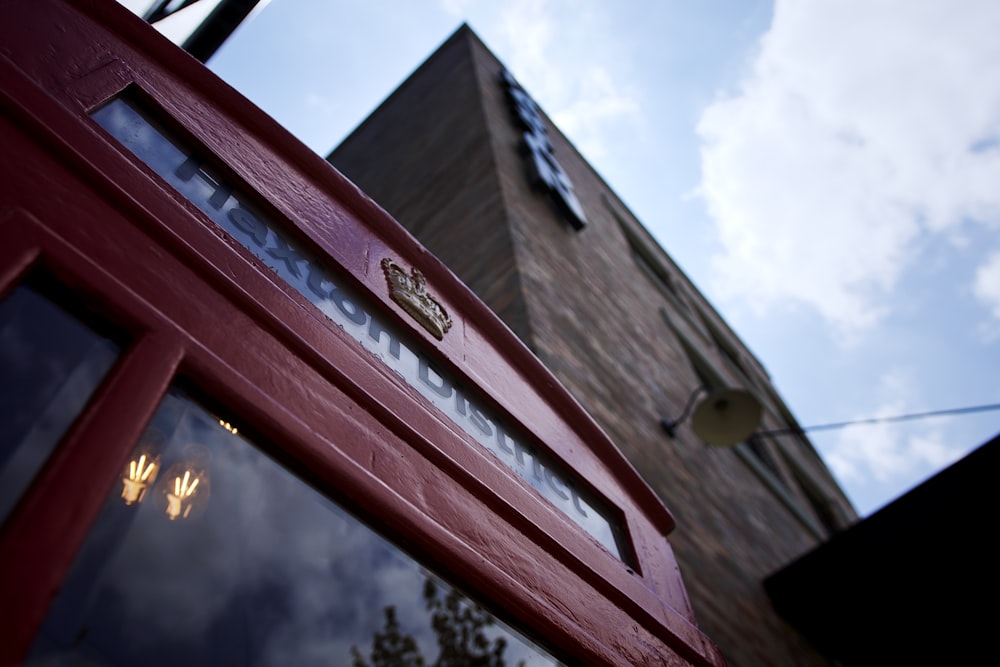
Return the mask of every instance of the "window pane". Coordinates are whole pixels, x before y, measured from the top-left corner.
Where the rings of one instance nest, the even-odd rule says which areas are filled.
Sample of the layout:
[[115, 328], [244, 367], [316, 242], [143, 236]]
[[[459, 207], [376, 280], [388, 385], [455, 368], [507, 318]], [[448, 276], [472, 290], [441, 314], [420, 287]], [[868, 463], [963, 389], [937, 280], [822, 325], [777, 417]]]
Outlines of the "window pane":
[[550, 665], [554, 662], [243, 439], [237, 427], [215, 417], [175, 390], [166, 397], [122, 474], [55, 601], [31, 653], [32, 664], [75, 663], [110, 665], [369, 665], [373, 667], [422, 664], [477, 665]]
[[3, 426], [0, 430], [0, 524], [4, 521], [88, 400], [117, 357], [119, 350], [112, 342], [98, 335], [31, 287], [17, 286], [0, 304], [0, 422]]

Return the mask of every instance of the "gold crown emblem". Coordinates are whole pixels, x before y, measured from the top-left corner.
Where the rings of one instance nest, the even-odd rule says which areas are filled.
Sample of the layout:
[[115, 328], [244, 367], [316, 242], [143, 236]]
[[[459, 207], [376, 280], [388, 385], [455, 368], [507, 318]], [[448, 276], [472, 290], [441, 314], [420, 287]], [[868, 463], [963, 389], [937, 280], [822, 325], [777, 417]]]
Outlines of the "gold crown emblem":
[[380, 261], [388, 283], [391, 298], [428, 331], [440, 341], [453, 324], [443, 306], [425, 290], [425, 277], [418, 271], [413, 268], [408, 276], [404, 269], [387, 257]]

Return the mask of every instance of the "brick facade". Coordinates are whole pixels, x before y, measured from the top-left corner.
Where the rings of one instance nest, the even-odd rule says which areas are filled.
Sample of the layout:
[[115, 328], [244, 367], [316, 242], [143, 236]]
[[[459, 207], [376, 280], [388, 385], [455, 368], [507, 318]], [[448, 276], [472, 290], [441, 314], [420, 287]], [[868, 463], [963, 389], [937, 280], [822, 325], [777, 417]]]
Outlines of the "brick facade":
[[707, 446], [683, 423], [672, 440], [659, 425], [662, 418], [677, 416], [701, 382], [750, 389], [765, 407], [764, 430], [796, 424], [759, 363], [617, 197], [558, 130], [545, 120], [556, 159], [569, 177], [589, 224], [578, 232], [561, 217], [550, 196], [529, 184], [521, 136], [500, 78], [502, 65], [464, 25], [330, 155], [328, 160], [398, 220], [482, 298], [541, 359], [612, 438], [676, 516], [679, 527], [670, 537], [700, 627], [722, 650], [732, 666], [830, 664], [774, 613], [761, 581], [857, 518], [847, 499], [807, 440], [791, 435], [724, 448]]

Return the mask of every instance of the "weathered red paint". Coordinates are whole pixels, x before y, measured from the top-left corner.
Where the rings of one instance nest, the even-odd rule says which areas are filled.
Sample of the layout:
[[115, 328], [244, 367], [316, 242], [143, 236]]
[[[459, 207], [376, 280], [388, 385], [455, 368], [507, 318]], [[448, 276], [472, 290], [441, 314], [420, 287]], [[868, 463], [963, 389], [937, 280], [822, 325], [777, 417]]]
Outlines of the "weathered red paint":
[[[0, 293], [5, 293], [29, 268], [41, 266], [79, 292], [85, 304], [133, 335], [133, 345], [0, 534], [0, 664], [15, 664], [23, 656], [63, 576], [140, 431], [174, 377], [184, 377], [249, 421], [251, 428], [311, 472], [325, 491], [418, 557], [445, 567], [458, 583], [574, 659], [586, 664], [723, 664], [720, 653], [696, 627], [667, 538], [674, 520], [607, 437], [529, 351], [466, 287], [364, 194], [250, 103], [115, 3], [20, 0], [0, 4], [0, 147]], [[634, 553], [635, 572], [585, 534], [289, 288], [274, 280], [243, 250], [93, 124], [85, 112], [131, 85], [139, 88], [177, 121], [179, 130], [212, 152], [269, 204], [288, 229], [297, 229], [349, 280], [461, 379], [574, 471], [622, 515]], [[379, 263], [383, 256], [419, 269], [456, 324], [441, 342], [414, 324], [389, 297]]]

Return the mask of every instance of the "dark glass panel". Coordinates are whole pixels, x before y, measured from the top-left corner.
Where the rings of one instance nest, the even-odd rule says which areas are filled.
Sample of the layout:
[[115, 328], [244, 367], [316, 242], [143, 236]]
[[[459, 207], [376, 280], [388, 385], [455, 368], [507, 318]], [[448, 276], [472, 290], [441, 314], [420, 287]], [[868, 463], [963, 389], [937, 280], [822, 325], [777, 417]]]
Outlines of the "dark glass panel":
[[382, 667], [393, 665], [551, 665], [555, 663], [475, 605], [246, 441], [235, 423], [213, 416], [176, 390], [168, 394], [105, 505], [56, 600], [34, 646], [29, 664], [176, 665], [344, 665]]
[[119, 348], [109, 340], [96, 333], [31, 286], [19, 285], [0, 304], [0, 524], [4, 521], [44, 464], [118, 356]]

